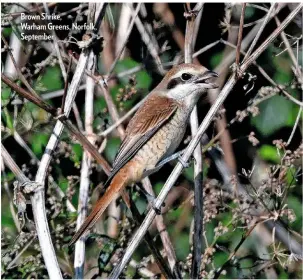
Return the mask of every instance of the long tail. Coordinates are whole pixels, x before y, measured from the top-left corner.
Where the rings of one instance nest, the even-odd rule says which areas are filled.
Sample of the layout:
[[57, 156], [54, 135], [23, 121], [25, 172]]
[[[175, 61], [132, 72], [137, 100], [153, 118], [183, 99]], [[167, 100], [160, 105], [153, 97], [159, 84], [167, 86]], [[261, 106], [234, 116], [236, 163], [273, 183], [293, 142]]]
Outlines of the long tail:
[[98, 201], [96, 205], [90, 214], [83, 223], [80, 228], [75, 234], [69, 244], [69, 246], [73, 245], [74, 243], [94, 225], [101, 216], [108, 206], [114, 199], [117, 194], [125, 187], [127, 186], [128, 182], [128, 171], [126, 166], [120, 170], [114, 177], [112, 180], [110, 185], [105, 193]]

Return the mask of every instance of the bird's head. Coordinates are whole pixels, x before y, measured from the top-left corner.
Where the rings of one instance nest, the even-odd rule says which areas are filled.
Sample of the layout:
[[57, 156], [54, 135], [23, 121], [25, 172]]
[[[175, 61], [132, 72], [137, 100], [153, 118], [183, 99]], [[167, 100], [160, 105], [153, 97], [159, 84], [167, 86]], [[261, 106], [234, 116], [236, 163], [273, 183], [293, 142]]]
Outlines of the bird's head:
[[205, 68], [205, 67], [193, 64], [186, 63], [173, 67], [165, 76], [161, 82], [156, 89], [166, 93], [164, 94], [170, 98], [181, 101], [185, 99], [192, 98], [196, 99], [198, 97], [207, 92], [208, 89], [213, 89], [218, 87], [212, 80], [218, 76], [218, 74]]

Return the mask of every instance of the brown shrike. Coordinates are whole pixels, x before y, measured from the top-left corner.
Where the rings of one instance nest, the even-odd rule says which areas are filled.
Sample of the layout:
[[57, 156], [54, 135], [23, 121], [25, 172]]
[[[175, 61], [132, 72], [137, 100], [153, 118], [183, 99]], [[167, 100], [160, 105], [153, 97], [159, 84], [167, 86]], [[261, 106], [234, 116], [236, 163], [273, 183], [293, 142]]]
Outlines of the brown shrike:
[[171, 69], [155, 89], [150, 93], [148, 97], [128, 124], [125, 137], [114, 162], [112, 171], [108, 180], [110, 184], [105, 193], [98, 201], [90, 214], [71, 240], [70, 245], [74, 243], [96, 223], [110, 203], [116, 198], [119, 193], [123, 193], [125, 187], [133, 183], [141, 180], [143, 173], [154, 168], [160, 160], [165, 158], [173, 153], [179, 145], [183, 138], [190, 115], [196, 103], [201, 96], [206, 94], [208, 89], [212, 89], [218, 87], [211, 82], [211, 78], [219, 76], [214, 72], [210, 71], [204, 67], [192, 64], [182, 64]]

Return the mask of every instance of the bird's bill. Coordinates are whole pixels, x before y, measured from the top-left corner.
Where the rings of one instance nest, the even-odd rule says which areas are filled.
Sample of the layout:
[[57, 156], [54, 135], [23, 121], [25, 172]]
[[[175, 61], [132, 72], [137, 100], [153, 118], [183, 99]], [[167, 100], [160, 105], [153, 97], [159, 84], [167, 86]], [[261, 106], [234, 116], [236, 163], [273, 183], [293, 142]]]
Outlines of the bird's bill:
[[208, 70], [199, 77], [197, 79], [195, 82], [196, 83], [202, 84], [209, 89], [213, 89], [218, 88], [218, 85], [212, 82], [213, 79], [218, 77], [218, 74], [216, 72], [209, 70]]

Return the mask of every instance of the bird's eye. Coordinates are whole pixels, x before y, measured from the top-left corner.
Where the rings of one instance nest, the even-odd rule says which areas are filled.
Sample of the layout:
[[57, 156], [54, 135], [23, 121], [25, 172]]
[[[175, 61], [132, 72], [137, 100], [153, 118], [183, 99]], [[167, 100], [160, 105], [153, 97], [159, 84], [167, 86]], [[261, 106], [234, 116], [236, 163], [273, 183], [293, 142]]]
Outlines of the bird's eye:
[[184, 81], [189, 81], [187, 80], [191, 79], [192, 75], [188, 73], [184, 73], [181, 75], [181, 79]]

